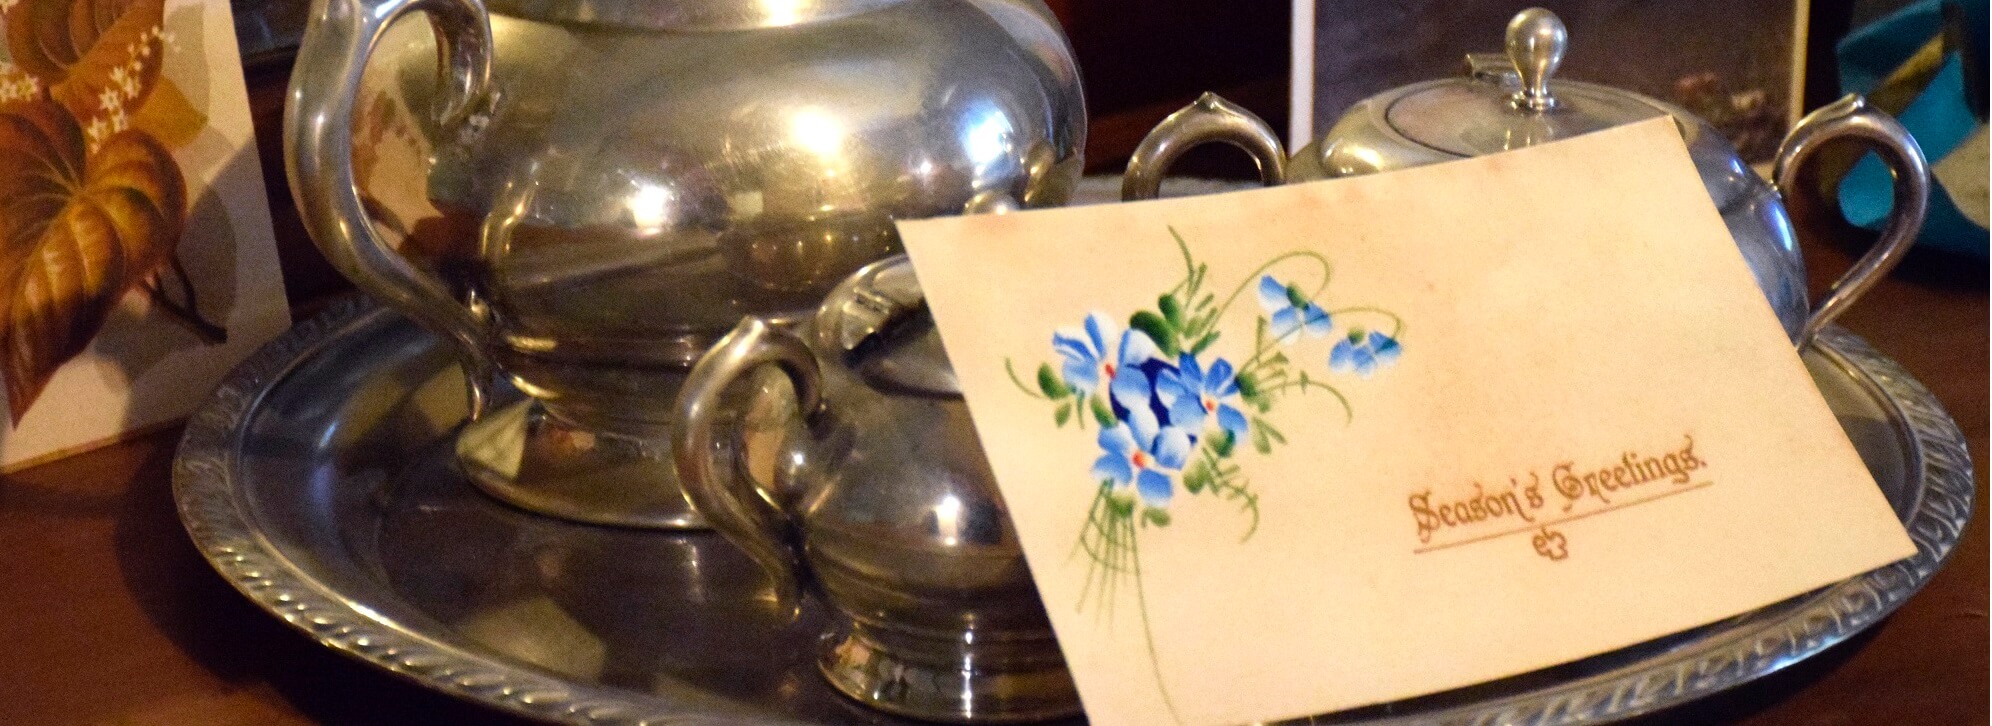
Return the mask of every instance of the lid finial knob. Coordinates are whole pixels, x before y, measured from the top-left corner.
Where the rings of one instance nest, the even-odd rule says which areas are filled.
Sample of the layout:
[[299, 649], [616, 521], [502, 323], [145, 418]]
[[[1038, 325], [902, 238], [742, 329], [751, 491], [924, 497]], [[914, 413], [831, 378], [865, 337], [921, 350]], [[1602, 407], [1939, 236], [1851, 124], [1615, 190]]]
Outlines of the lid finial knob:
[[1538, 7], [1519, 12], [1506, 27], [1506, 53], [1518, 71], [1523, 87], [1513, 98], [1517, 106], [1534, 111], [1545, 111], [1555, 107], [1556, 101], [1549, 89], [1549, 80], [1560, 64], [1567, 46], [1567, 30], [1561, 20], [1551, 11]]

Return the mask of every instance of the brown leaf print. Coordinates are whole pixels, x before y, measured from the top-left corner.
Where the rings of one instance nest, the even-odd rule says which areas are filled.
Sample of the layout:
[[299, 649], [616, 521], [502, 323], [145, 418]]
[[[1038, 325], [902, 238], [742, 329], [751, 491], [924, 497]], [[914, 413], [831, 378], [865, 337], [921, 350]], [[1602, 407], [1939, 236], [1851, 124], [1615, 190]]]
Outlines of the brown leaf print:
[[88, 147], [93, 149], [117, 132], [124, 131], [159, 81], [164, 42], [162, 27], [164, 0], [13, 0], [5, 15], [7, 45], [17, 68], [47, 90], [47, 97], [63, 105], [82, 126]]
[[108, 135], [87, 156], [85, 133], [63, 108], [48, 101], [0, 106], [0, 158], [10, 162], [0, 165], [0, 362], [12, 420], [17, 424], [57, 369], [89, 344], [118, 300], [170, 261], [184, 222], [187, 192], [180, 170], [168, 152], [144, 131], [129, 130]]

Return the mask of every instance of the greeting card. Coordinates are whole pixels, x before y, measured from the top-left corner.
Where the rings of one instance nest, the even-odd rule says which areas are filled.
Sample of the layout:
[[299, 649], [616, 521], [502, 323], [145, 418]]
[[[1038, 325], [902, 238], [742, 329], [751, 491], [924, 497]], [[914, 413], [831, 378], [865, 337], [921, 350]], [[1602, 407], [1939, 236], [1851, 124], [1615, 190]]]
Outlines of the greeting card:
[[1659, 119], [1518, 151], [1380, 175], [1184, 199], [902, 223], [901, 231], [1089, 716], [1099, 724], [1238, 723], [1323, 713], [1491, 680], [1623, 647], [1746, 611], [1911, 555], [1914, 549], [1802, 366], [1706, 195], [1672, 121]]
[[0, 0], [6, 38], [0, 45], [0, 373], [10, 416], [0, 435], [0, 467], [17, 467], [184, 416], [230, 367], [289, 324], [229, 7], [218, 0]]

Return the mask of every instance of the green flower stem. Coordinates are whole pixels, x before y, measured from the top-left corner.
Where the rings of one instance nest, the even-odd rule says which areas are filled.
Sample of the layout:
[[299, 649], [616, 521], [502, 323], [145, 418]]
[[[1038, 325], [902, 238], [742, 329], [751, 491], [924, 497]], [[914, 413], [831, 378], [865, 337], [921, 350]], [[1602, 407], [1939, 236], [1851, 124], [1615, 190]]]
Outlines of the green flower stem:
[[1263, 389], [1269, 394], [1292, 388], [1299, 388], [1303, 390], [1323, 390], [1334, 396], [1345, 410], [1345, 424], [1353, 422], [1353, 410], [1347, 398], [1335, 387], [1316, 380], [1309, 379], [1286, 382]]
[[1270, 365], [1270, 361], [1262, 360], [1266, 353], [1274, 351], [1279, 347], [1277, 339], [1264, 340], [1262, 336], [1258, 336], [1262, 339], [1255, 341], [1255, 349], [1252, 355], [1239, 368], [1240, 373], [1255, 374], [1266, 365]]
[[1133, 576], [1146, 644], [1159, 694], [1173, 721], [1181, 724], [1181, 720], [1162, 676], [1159, 655], [1156, 649], [1145, 600], [1145, 589], [1143, 585], [1138, 553], [1138, 537], [1131, 531], [1128, 546], [1133, 565]]
[[1236, 465], [1225, 466], [1221, 456], [1208, 447], [1202, 447], [1199, 451], [1204, 463], [1211, 473], [1207, 490], [1212, 494], [1231, 499], [1242, 499], [1245, 504], [1240, 508], [1250, 513], [1251, 524], [1239, 540], [1241, 544], [1251, 538], [1258, 528], [1260, 516], [1257, 495], [1249, 489], [1247, 484], [1237, 483], [1237, 476], [1240, 470]]
[[1021, 391], [1027, 395], [1042, 400], [1050, 400], [1041, 393], [1026, 386], [1016, 374], [1014, 371], [1012, 360], [1006, 357], [1004, 361], [1004, 365], [1006, 372], [1013, 383]]
[[[1135, 516], [1131, 513], [1127, 516], [1116, 516], [1114, 524], [1117, 534], [1115, 540], [1115, 552], [1119, 555], [1116, 572], [1126, 573], [1135, 580], [1136, 587], [1140, 588], [1140, 575], [1138, 561], [1134, 550], [1136, 533]], [[1108, 614], [1109, 626], [1115, 621], [1114, 613], [1110, 610]], [[1114, 589], [1118, 590], [1120, 578], [1116, 578]], [[1142, 615], [1145, 623], [1145, 604]]]
[[1175, 286], [1171, 288], [1170, 293], [1183, 292], [1193, 294], [1200, 281], [1198, 277], [1195, 262], [1186, 242], [1178, 232], [1171, 226], [1165, 226], [1177, 244], [1182, 255], [1186, 269], [1185, 277]]
[[1241, 544], [1249, 540], [1256, 532], [1260, 519], [1257, 495], [1244, 486], [1231, 483], [1228, 478], [1218, 477], [1213, 479], [1211, 486], [1213, 492], [1228, 494], [1234, 498], [1242, 498], [1245, 503], [1242, 508], [1249, 512], [1251, 518], [1251, 522], [1247, 530], [1239, 539]]
[[1382, 315], [1390, 318], [1393, 322], [1393, 328], [1390, 337], [1401, 340], [1404, 324], [1402, 318], [1394, 313], [1380, 308], [1368, 306], [1359, 306], [1328, 311], [1330, 315], [1366, 313]]
[[1098, 531], [1098, 519], [1106, 495], [1104, 485], [1097, 493], [1084, 525], [1072, 551], [1067, 558], [1076, 557], [1081, 550], [1088, 552], [1089, 560], [1086, 582], [1074, 611], [1083, 612], [1087, 601], [1094, 590], [1096, 578], [1101, 576], [1100, 557], [1087, 540], [1088, 536]]
[[1310, 259], [1320, 264], [1322, 271], [1322, 280], [1314, 292], [1308, 296], [1310, 300], [1320, 296], [1327, 286], [1332, 276], [1332, 266], [1326, 258], [1319, 254], [1311, 251], [1301, 250], [1286, 253], [1269, 260], [1244, 278], [1218, 309], [1218, 315], [1213, 319], [1220, 319], [1243, 291], [1255, 283], [1258, 277], [1279, 263], [1294, 258]]

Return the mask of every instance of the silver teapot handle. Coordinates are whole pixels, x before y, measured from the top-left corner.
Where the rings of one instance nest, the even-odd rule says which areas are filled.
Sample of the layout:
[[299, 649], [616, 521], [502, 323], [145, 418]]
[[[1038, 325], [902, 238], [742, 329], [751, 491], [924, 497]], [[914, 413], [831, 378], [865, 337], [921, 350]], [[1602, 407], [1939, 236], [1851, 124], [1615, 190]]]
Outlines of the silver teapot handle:
[[453, 343], [465, 368], [472, 419], [484, 413], [495, 368], [485, 349], [483, 326], [472, 312], [454, 298], [443, 283], [401, 256], [378, 236], [362, 204], [352, 166], [354, 105], [367, 63], [387, 27], [410, 12], [425, 12], [436, 31], [443, 81], [437, 110], [444, 130], [467, 130], [489, 99], [492, 62], [490, 20], [481, 0], [318, 0], [296, 59], [284, 121], [287, 171], [292, 191], [311, 236], [333, 266], [360, 287]]
[[790, 529], [788, 515], [770, 502], [741, 470], [737, 432], [722, 431], [719, 424], [726, 391], [739, 379], [762, 365], [776, 364], [789, 376], [804, 420], [814, 419], [821, 407], [821, 372], [816, 358], [801, 338], [750, 315], [716, 344], [693, 368], [679, 395], [671, 444], [679, 479], [690, 503], [719, 531], [760, 565], [775, 581], [777, 605], [793, 618], [799, 613], [802, 559]]
[[1896, 119], [1868, 105], [1860, 95], [1849, 95], [1806, 116], [1795, 125], [1782, 144], [1775, 161], [1773, 180], [1789, 204], [1794, 193], [1800, 191], [1799, 174], [1819, 149], [1841, 139], [1858, 140], [1871, 147], [1893, 174], [1893, 205], [1888, 219], [1875, 245], [1833, 285], [1812, 312], [1797, 342], [1801, 349], [1871, 287], [1878, 283], [1901, 259], [1915, 241], [1927, 213], [1930, 179], [1927, 161], [1917, 142]]
[[1131, 201], [1158, 198], [1161, 181], [1169, 168], [1186, 150], [1209, 142], [1224, 142], [1243, 150], [1254, 159], [1265, 187], [1286, 183], [1286, 153], [1277, 133], [1262, 119], [1250, 111], [1215, 94], [1206, 92], [1195, 101], [1165, 118], [1144, 138], [1131, 157], [1123, 177], [1122, 200]]

